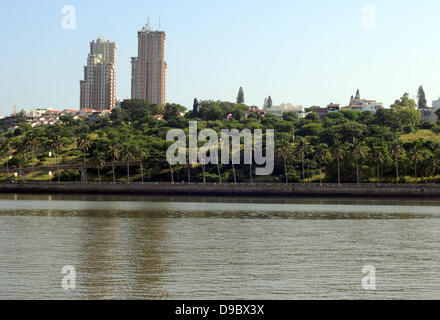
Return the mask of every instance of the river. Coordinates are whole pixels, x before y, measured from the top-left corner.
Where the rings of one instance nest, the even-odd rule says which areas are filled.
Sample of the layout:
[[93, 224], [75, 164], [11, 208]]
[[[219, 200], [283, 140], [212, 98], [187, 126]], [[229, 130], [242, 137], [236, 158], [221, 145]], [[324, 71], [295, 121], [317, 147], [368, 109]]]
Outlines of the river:
[[[0, 299], [440, 299], [440, 201], [407, 199], [325, 199], [229, 198], [55, 195], [0, 195]], [[64, 275], [60, 272], [64, 266], [74, 266], [76, 275], [76, 285], [74, 290], [65, 291], [61, 285]], [[376, 269], [376, 290], [363, 290], [363, 267], [369, 265]]]

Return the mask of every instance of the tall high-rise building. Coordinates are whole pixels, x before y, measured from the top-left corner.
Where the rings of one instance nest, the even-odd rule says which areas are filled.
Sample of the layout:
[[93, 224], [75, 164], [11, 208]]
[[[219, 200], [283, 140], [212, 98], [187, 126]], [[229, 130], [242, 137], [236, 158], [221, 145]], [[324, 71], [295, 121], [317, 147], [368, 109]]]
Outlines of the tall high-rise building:
[[131, 95], [131, 99], [144, 99], [151, 103], [163, 105], [166, 103], [166, 71], [167, 65], [165, 61], [165, 44], [166, 34], [162, 31], [152, 31], [148, 23], [142, 30], [138, 32], [138, 57], [133, 57], [131, 61], [132, 65], [132, 72]]
[[84, 80], [80, 81], [80, 105], [81, 109], [107, 110], [115, 108], [116, 74], [116, 51], [117, 47], [114, 42], [105, 41], [101, 38], [96, 39], [98, 40], [90, 42], [90, 52], [87, 61], [87, 66], [84, 67]]

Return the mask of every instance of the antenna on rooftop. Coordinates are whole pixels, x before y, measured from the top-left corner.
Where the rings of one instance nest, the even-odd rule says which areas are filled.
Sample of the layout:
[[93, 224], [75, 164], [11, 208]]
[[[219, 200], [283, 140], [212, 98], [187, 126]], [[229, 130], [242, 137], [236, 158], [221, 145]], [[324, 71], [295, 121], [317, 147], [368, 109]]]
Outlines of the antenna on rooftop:
[[161, 18], [159, 15], [159, 32], [161, 29]]

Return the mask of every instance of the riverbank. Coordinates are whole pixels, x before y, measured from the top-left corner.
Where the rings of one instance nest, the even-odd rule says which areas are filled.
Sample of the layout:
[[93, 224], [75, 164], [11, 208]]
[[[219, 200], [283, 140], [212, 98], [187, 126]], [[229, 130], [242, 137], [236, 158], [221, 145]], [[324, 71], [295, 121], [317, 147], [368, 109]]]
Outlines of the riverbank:
[[341, 185], [333, 184], [320, 185], [316, 184], [233, 184], [173, 184], [169, 183], [121, 184], [115, 184], [105, 183], [101, 184], [53, 183], [27, 183], [25, 184], [0, 184], [0, 193], [34, 193], [57, 194], [103, 194], [154, 195], [213, 196], [266, 197], [336, 197], [406, 197], [429, 198], [440, 198], [440, 185], [428, 184], [383, 184], [379, 185], [363, 184], [359, 185], [353, 184], [345, 184]]

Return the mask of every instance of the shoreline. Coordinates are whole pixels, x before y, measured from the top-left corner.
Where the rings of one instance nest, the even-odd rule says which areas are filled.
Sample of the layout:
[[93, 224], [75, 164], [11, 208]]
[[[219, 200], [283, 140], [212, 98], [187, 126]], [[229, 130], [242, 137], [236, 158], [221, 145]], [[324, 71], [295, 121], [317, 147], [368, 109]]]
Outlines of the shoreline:
[[87, 184], [71, 183], [36, 183], [12, 184], [0, 183], [0, 193], [36, 194], [40, 193], [47, 194], [94, 194], [127, 195], [156, 195], [179, 196], [211, 196], [244, 197], [330, 197], [399, 198], [440, 198], [440, 185], [434, 184], [383, 184], [379, 185], [365, 184], [358, 185], [354, 184], [327, 184], [323, 185], [315, 184], [268, 184], [264, 183], [246, 184], [202, 184], [195, 183], [191, 184], [151, 183], [142, 184], [138, 183], [127, 184], [123, 183], [114, 184], [106, 183], [91, 183]]

